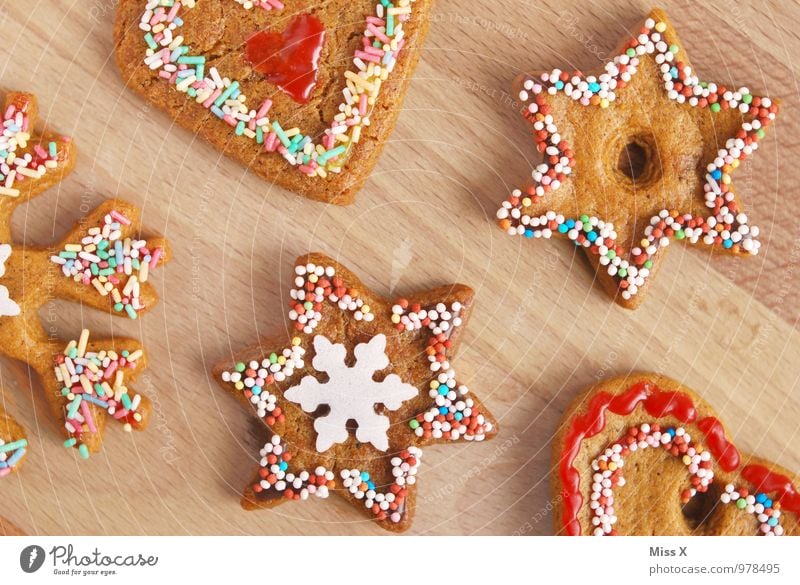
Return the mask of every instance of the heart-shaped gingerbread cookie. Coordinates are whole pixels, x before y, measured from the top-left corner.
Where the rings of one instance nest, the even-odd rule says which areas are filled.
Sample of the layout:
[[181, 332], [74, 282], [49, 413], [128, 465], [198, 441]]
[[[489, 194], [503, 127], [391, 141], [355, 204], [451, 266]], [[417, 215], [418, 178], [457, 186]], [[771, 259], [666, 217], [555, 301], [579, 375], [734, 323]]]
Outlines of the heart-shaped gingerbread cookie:
[[340, 204], [349, 204], [368, 176], [396, 120], [428, 26], [428, 16], [433, 0], [356, 1], [324, 0], [298, 2], [270, 0], [247, 2], [228, 0], [177, 0], [167, 3], [151, 0], [120, 0], [115, 26], [116, 58], [126, 84], [168, 114], [182, 126], [193, 131], [261, 177], [313, 199]]
[[797, 476], [775, 464], [738, 451], [711, 407], [692, 391], [674, 380], [655, 374], [634, 374], [601, 382], [580, 395], [566, 412], [554, 441], [554, 470], [552, 479], [555, 507], [555, 532], [566, 535], [793, 535], [800, 534], [800, 495]]

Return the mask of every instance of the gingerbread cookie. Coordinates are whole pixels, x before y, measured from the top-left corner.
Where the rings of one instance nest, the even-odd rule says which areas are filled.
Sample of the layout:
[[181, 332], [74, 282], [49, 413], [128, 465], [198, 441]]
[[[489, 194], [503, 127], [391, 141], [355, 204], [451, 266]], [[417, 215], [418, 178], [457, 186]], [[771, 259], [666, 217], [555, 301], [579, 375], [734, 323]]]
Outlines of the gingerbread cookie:
[[67, 438], [65, 446], [76, 447], [83, 458], [99, 449], [106, 418], [100, 415], [103, 411], [129, 429], [143, 427], [146, 423], [149, 402], [128, 389], [127, 384], [144, 365], [142, 351], [137, 341], [120, 338], [89, 341], [89, 331], [68, 344], [52, 338], [41, 324], [39, 311], [54, 299], [68, 300], [135, 319], [154, 304], [158, 298], [148, 280], [150, 271], [169, 258], [167, 243], [160, 239], [147, 241], [139, 237], [138, 212], [134, 206], [121, 200], [107, 200], [80, 222], [55, 249], [41, 249], [11, 243], [11, 217], [16, 207], [45, 191], [74, 167], [75, 151], [70, 139], [47, 132], [35, 133], [36, 101], [30, 94], [11, 93], [6, 96], [1, 171], [6, 189], [0, 195], [0, 239], [2, 286], [0, 290], [0, 354], [27, 363], [40, 377], [54, 416], [62, 419]]
[[245, 509], [267, 508], [289, 501], [339, 494], [386, 529], [398, 531], [409, 528], [414, 508], [416, 477], [425, 444], [462, 440], [480, 441], [496, 434], [496, 422], [465, 385], [459, 382], [451, 362], [472, 305], [473, 291], [464, 285], [441, 287], [392, 303], [370, 291], [348, 270], [323, 254], [313, 254], [297, 259], [289, 313], [295, 337], [268, 339], [239, 354], [234, 364], [227, 362], [214, 370], [223, 387], [254, 411], [270, 429], [271, 437], [260, 452], [261, 466], [241, 500]]
[[194, 132], [262, 178], [313, 199], [340, 204], [350, 203], [368, 176], [395, 123], [427, 30], [432, 0], [395, 0], [391, 2], [326, 0], [295, 2], [212, 0], [178, 0], [166, 4], [152, 0], [120, 0], [114, 31], [117, 63], [128, 86], [168, 114], [182, 126]]
[[798, 477], [777, 465], [757, 457], [740, 453], [731, 441], [725, 428], [710, 406], [691, 390], [671, 379], [655, 374], [634, 374], [604, 381], [587, 390], [568, 408], [553, 443], [555, 471], [552, 480], [555, 505], [555, 529], [557, 534], [583, 535], [795, 535], [800, 534], [800, 495]]
[[755, 255], [759, 251], [758, 228], [751, 225], [736, 196], [732, 180], [733, 172], [752, 154], [778, 111], [778, 102], [754, 94], [746, 87], [728, 88], [720, 84], [702, 82], [695, 73], [675, 31], [663, 10], [653, 10], [643, 25], [597, 76], [555, 69], [536, 77], [524, 76], [516, 81], [525, 119], [531, 123], [534, 139], [545, 160], [534, 168], [530, 185], [513, 191], [497, 213], [501, 227], [510, 234], [534, 238], [566, 237], [584, 250], [604, 287], [624, 307], [637, 308], [666, 248], [673, 240], [706, 244], [714, 249], [744, 256]]
[[11, 416], [6, 413], [4, 409], [0, 405], [0, 478], [6, 477], [19, 468], [23, 462], [27, 452], [28, 443], [23, 430]]

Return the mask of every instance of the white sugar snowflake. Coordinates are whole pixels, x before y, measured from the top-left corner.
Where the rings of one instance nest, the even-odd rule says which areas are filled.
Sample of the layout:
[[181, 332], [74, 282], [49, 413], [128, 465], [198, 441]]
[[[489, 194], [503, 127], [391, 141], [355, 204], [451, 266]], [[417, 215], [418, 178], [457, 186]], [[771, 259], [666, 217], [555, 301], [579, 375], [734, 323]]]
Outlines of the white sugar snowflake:
[[299, 384], [288, 389], [284, 395], [287, 400], [299, 404], [305, 412], [314, 412], [323, 404], [330, 408], [329, 414], [316, 418], [314, 425], [317, 435], [316, 449], [319, 453], [325, 451], [335, 444], [344, 442], [348, 439], [347, 421], [352, 419], [357, 422], [356, 438], [363, 443], [370, 443], [379, 450], [386, 451], [389, 447], [387, 434], [390, 424], [389, 418], [376, 412], [375, 405], [382, 404], [387, 410], [396, 410], [406, 401], [418, 395], [418, 389], [413, 385], [403, 382], [397, 374], [389, 374], [380, 383], [373, 380], [374, 373], [385, 369], [390, 363], [385, 353], [386, 335], [380, 334], [375, 336], [367, 343], [358, 344], [353, 351], [357, 362], [350, 368], [345, 362], [347, 351], [344, 345], [332, 343], [322, 335], [315, 336], [313, 341], [316, 354], [312, 362], [314, 369], [329, 374], [329, 381], [322, 383], [312, 376], [305, 376]]

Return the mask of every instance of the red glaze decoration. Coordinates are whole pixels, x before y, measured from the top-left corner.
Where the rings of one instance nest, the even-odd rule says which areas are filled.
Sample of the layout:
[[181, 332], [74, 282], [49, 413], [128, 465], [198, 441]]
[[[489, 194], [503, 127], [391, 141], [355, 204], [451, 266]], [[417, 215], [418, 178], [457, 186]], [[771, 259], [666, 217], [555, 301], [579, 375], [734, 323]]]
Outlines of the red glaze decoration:
[[782, 508], [790, 511], [796, 514], [800, 514], [800, 494], [792, 483], [790, 479], [780, 474], [773, 472], [761, 465], [754, 464], [752, 465], [746, 465], [741, 472], [742, 477], [754, 486], [754, 490], [763, 492], [769, 494], [776, 494], [776, 498], [780, 503]]
[[[635, 384], [622, 394], [616, 395], [600, 393], [592, 397], [584, 414], [574, 418], [566, 436], [559, 467], [564, 507], [562, 522], [567, 535], [581, 535], [581, 528], [577, 516], [584, 500], [580, 492], [580, 475], [573, 465], [583, 440], [595, 436], [604, 429], [606, 423], [605, 416], [606, 411], [623, 416], [628, 415], [641, 403], [649, 415], [658, 418], [670, 416], [685, 424], [695, 422], [697, 415], [691, 396], [678, 392], [667, 392], [646, 381]], [[705, 435], [709, 450], [723, 469], [730, 471], [739, 466], [739, 455], [737, 450], [726, 438], [721, 424], [713, 416], [698, 420], [698, 426]]]
[[292, 19], [283, 32], [277, 32], [264, 30], [253, 33], [245, 41], [245, 58], [253, 65], [254, 69], [265, 76], [267, 80], [279, 87], [295, 101], [302, 104], [308, 103], [316, 85], [320, 58], [325, 39], [325, 27], [314, 14], [302, 13]]

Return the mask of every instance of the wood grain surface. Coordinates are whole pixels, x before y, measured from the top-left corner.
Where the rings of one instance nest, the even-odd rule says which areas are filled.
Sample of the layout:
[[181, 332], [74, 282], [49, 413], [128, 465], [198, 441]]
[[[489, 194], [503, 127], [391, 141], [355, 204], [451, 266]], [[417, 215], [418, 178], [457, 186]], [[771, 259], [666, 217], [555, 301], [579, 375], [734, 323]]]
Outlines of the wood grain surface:
[[0, 34], [5, 41], [0, 67], [0, 87], [36, 92], [44, 119], [76, 140], [80, 159], [71, 177], [15, 214], [15, 242], [50, 243], [103, 198], [119, 196], [141, 205], [144, 225], [171, 238], [175, 259], [153, 277], [163, 302], [135, 323], [75, 305], [56, 303], [43, 314], [53, 335], [69, 340], [87, 325], [98, 335], [127, 335], [141, 339], [152, 359], [136, 388], [152, 399], [156, 412], [147, 431], [131, 435], [110, 427], [101, 453], [84, 463], [62, 447], [58, 423], [50, 418], [39, 388], [22, 365], [0, 361], [3, 406], [27, 429], [32, 449], [22, 471], [0, 481], [3, 516], [29, 534], [377, 534], [382, 531], [337, 499], [290, 504], [251, 514], [239, 508], [239, 493], [252, 472], [265, 433], [253, 417], [219, 389], [209, 377], [210, 366], [235, 350], [284, 327], [292, 260], [310, 249], [325, 252], [352, 268], [377, 292], [404, 294], [457, 280], [477, 290], [476, 307], [456, 364], [465, 382], [484, 399], [501, 423], [501, 436], [489, 443], [430, 447], [421, 469], [414, 534], [551, 534], [550, 441], [565, 407], [583, 387], [604, 376], [642, 369], [668, 374], [698, 391], [719, 411], [740, 447], [800, 471], [800, 334], [797, 330], [800, 246], [791, 206], [798, 204], [800, 107], [794, 60], [800, 53], [795, 24], [800, 12], [797, 2], [664, 2], [701, 76], [783, 99], [783, 111], [770, 134], [737, 179], [744, 204], [765, 235], [763, 253], [752, 259], [713, 258], [704, 249], [673, 246], [641, 310], [621, 310], [596, 286], [585, 259], [566, 243], [507, 238], [492, 221], [498, 203], [527, 176], [537, 156], [508, 88], [516, 73], [560, 66], [594, 70], [649, 7], [647, 1], [440, 0], [433, 11], [430, 35], [395, 130], [374, 172], [354, 205], [342, 209], [308, 201], [258, 180], [127, 91], [113, 65], [113, 0], [62, 1], [0, 2]]

